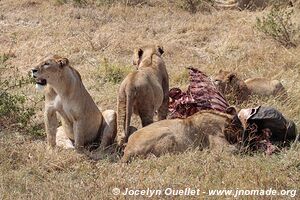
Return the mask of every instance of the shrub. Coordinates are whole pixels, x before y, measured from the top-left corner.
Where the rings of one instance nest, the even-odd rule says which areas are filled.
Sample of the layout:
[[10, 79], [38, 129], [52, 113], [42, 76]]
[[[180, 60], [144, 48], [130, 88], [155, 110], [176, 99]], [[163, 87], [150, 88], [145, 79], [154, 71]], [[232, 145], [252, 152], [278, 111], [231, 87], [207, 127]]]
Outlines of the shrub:
[[0, 82], [0, 87], [1, 91], [0, 96], [0, 112], [1, 124], [5, 125], [6, 126], [13, 124], [17, 125], [17, 127], [22, 128], [22, 129], [27, 127], [31, 117], [35, 114], [34, 109], [34, 107], [28, 106], [26, 102], [27, 101], [27, 97], [25, 95], [21, 94], [14, 94], [12, 90], [17, 87], [21, 87], [22, 85], [27, 84], [29, 83], [28, 79], [20, 78], [22, 79], [15, 80], [11, 82], [18, 82], [10, 85], [11, 81], [5, 80]]
[[[31, 129], [34, 125], [30, 124], [31, 117], [35, 114], [35, 110], [33, 105], [28, 105], [28, 100], [26, 96], [16, 91], [16, 89], [20, 88], [32, 82], [32, 78], [25, 76], [16, 76], [16, 72], [9, 76], [5, 76], [1, 77], [0, 82], [0, 125], [7, 128], [12, 127], [25, 131]], [[9, 54], [4, 54], [0, 56], [0, 63], [1, 69], [7, 68], [6, 61], [10, 58]], [[35, 130], [30, 133], [35, 134], [38, 132]]]
[[268, 36], [271, 36], [272, 38], [288, 48], [291, 47], [295, 47], [296, 45], [294, 42], [293, 38], [296, 31], [295, 25], [291, 20], [291, 15], [293, 14], [293, 10], [284, 10], [279, 7], [281, 6], [274, 5], [271, 10], [267, 15], [267, 16], [261, 18], [257, 18], [256, 24], [256, 28]]

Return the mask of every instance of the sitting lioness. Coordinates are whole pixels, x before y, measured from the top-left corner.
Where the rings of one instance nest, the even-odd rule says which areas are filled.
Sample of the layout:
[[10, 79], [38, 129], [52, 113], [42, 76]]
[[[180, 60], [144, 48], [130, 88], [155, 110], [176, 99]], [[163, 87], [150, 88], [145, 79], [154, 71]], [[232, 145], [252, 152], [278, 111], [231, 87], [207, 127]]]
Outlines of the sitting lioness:
[[[236, 134], [229, 131], [236, 131], [236, 127], [232, 127], [234, 115], [225, 114], [214, 110], [209, 110], [205, 111], [201, 111], [185, 119], [171, 119], [159, 121], [138, 130], [129, 137], [121, 162], [128, 162], [133, 156], [140, 156], [144, 157], [148, 154], [154, 154], [156, 157], [169, 152], [182, 152], [190, 148], [195, 148], [197, 147], [201, 149], [208, 148], [215, 150], [235, 151], [237, 149], [226, 140]], [[228, 108], [228, 112], [232, 114], [232, 107]], [[242, 126], [239, 124], [238, 130], [242, 130]]]
[[[77, 150], [81, 150], [87, 144], [95, 142], [101, 142], [100, 147], [102, 149], [110, 145], [114, 141], [116, 133], [116, 113], [112, 110], [106, 110], [102, 114], [83, 85], [80, 74], [75, 69], [70, 66], [67, 58], [63, 58], [59, 56], [55, 55], [45, 60], [32, 69], [32, 75], [35, 79], [37, 88], [44, 88], [45, 94], [45, 108], [44, 117], [48, 144], [52, 147], [56, 145], [62, 146], [68, 148], [74, 148], [73, 141]], [[61, 118], [62, 126], [57, 129], [58, 124], [57, 113]]]
[[169, 79], [165, 64], [161, 56], [164, 52], [162, 47], [152, 45], [151, 46], [147, 46], [135, 50], [133, 63], [137, 66], [137, 71], [128, 74], [121, 84], [118, 97], [118, 125], [122, 130], [118, 130], [117, 141], [119, 145], [125, 144], [130, 133], [130, 124], [132, 113], [139, 114], [143, 127], [152, 123], [155, 112], [158, 111], [158, 120], [166, 119], [168, 110], [169, 94]]
[[265, 78], [251, 78], [244, 81], [240, 79], [236, 73], [227, 71], [220, 70], [214, 79], [214, 82], [217, 87], [223, 94], [227, 95], [231, 93], [233, 94], [237, 101], [237, 103], [241, 103], [249, 98], [251, 94], [263, 96], [268, 96], [272, 95], [282, 97], [280, 98], [285, 98], [287, 95], [286, 91], [280, 81], [276, 80], [272, 80]]

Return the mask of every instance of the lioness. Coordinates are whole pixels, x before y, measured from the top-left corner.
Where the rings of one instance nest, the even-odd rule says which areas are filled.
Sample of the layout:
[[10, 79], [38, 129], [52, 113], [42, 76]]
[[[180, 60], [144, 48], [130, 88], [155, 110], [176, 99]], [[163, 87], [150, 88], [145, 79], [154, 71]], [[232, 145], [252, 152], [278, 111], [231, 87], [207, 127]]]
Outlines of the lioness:
[[[227, 137], [232, 137], [233, 133], [229, 133], [231, 129], [229, 126], [231, 127], [234, 115], [226, 114], [212, 110], [208, 110], [204, 111], [201, 111], [185, 119], [171, 119], [159, 121], [138, 130], [129, 137], [121, 162], [128, 162], [134, 156], [145, 156], [151, 153], [157, 156], [159, 156], [168, 152], [182, 152], [190, 148], [194, 148], [198, 147], [201, 149], [206, 148], [210, 148], [214, 150], [226, 150], [233, 151], [237, 149], [227, 141]], [[241, 123], [238, 127], [242, 130]], [[229, 107], [228, 111], [233, 108]]]
[[[76, 150], [81, 150], [87, 144], [94, 142], [101, 142], [100, 148], [104, 148], [111, 144], [114, 141], [116, 133], [116, 113], [112, 110], [106, 110], [102, 114], [83, 85], [80, 74], [75, 69], [70, 66], [67, 58], [63, 58], [59, 56], [54, 55], [40, 63], [32, 70], [32, 75], [35, 79], [37, 88], [45, 87], [45, 108], [44, 117], [48, 144], [53, 147], [57, 144], [69, 148], [74, 147], [71, 141], [74, 141]], [[57, 113], [61, 116], [62, 125], [63, 126], [57, 129], [58, 126]]]
[[155, 112], [158, 111], [158, 120], [166, 119], [168, 110], [169, 94], [169, 79], [165, 64], [161, 56], [164, 52], [162, 47], [153, 45], [147, 46], [134, 50], [134, 55], [133, 64], [137, 66], [137, 71], [128, 74], [121, 84], [118, 97], [118, 126], [123, 128], [118, 131], [117, 140], [118, 144], [121, 145], [125, 143], [130, 133], [130, 123], [132, 112], [140, 116], [143, 128], [153, 122], [153, 117]]
[[219, 72], [214, 79], [215, 84], [222, 93], [226, 95], [230, 93], [232, 93], [235, 97], [237, 99], [237, 103], [240, 103], [248, 99], [252, 93], [253, 94], [263, 96], [268, 96], [273, 95], [275, 96], [286, 97], [287, 94], [284, 87], [283, 86], [278, 80], [272, 80], [265, 78], [251, 78], [244, 81], [240, 79], [236, 73], [227, 71], [220, 70]]

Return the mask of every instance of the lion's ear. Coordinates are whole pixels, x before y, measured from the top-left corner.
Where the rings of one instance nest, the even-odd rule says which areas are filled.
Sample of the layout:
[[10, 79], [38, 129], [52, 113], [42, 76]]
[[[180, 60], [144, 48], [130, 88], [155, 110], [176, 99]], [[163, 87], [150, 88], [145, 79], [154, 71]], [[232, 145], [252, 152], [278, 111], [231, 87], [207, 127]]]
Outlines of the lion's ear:
[[232, 73], [227, 76], [229, 82], [231, 82], [236, 78], [236, 74]]
[[232, 106], [229, 107], [225, 109], [227, 110], [225, 112], [228, 114], [232, 115], [236, 115], [237, 113], [236, 108]]
[[59, 63], [60, 67], [63, 67], [69, 65], [69, 60], [66, 58], [60, 58], [57, 62]]
[[157, 49], [161, 56], [164, 52], [163, 47], [161, 46], [157, 46]]
[[138, 55], [139, 59], [142, 57], [143, 53], [144, 53], [142, 49], [140, 48], [138, 51]]
[[135, 49], [134, 52], [133, 61], [133, 65], [139, 65], [141, 59], [143, 54], [143, 51], [140, 47], [139, 49]]

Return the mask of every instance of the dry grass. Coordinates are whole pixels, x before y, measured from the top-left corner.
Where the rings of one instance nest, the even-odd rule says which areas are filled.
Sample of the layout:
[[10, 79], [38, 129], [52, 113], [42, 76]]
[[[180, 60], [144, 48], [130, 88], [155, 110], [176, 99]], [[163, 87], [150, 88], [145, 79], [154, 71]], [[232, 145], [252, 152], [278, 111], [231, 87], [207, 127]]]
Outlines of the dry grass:
[[[7, 61], [8, 65], [17, 68], [19, 75], [26, 74], [33, 64], [51, 52], [68, 57], [72, 64], [82, 75], [83, 81], [92, 96], [101, 109], [115, 109], [119, 82], [106, 81], [103, 59], [122, 76], [130, 70], [127, 66], [131, 66], [131, 52], [133, 48], [150, 42], [163, 44], [165, 51], [164, 58], [170, 75], [171, 87], [176, 86], [185, 87], [186, 81], [185, 67], [190, 66], [198, 67], [209, 75], [213, 75], [221, 69], [236, 70], [244, 78], [260, 76], [279, 78], [288, 90], [289, 98], [285, 105], [273, 98], [265, 99], [254, 97], [247, 103], [237, 107], [246, 107], [260, 104], [274, 106], [300, 126], [300, 34], [296, 37], [298, 44], [297, 48], [286, 49], [271, 39], [253, 29], [257, 17], [264, 15], [266, 11], [258, 11], [254, 12], [229, 10], [225, 11], [215, 11], [210, 14], [190, 14], [162, 1], [158, 7], [156, 4], [133, 7], [121, 5], [96, 7], [93, 3], [82, 6], [67, 4], [58, 5], [56, 1], [1, 0], [0, 5], [0, 56], [12, 52], [15, 56]], [[203, 191], [210, 189], [269, 189], [296, 189], [300, 189], [300, 152], [299, 145], [290, 150], [285, 150], [277, 155], [267, 156], [260, 154], [252, 156], [214, 154], [207, 152], [191, 151], [178, 155], [167, 155], [160, 158], [150, 158], [146, 160], [138, 160], [129, 165], [123, 165], [117, 162], [115, 157], [96, 162], [74, 152], [59, 149], [48, 150], [44, 140], [35, 140], [26, 135], [7, 130], [0, 132], [0, 199], [83, 199], [87, 198], [98, 199], [112, 198], [111, 189], [115, 187], [126, 188], [162, 188], [171, 187], [180, 189], [187, 187], [198, 188]], [[33, 85], [24, 87], [19, 91], [32, 98], [41, 97]], [[35, 120], [41, 123], [43, 102], [37, 104]], [[5, 70], [1, 70], [1, 78], [13, 73], [9, 67]], [[300, 26], [300, 13], [297, 9], [293, 21]], [[256, 197], [242, 197], [246, 199], [256, 199]], [[272, 199], [282, 198], [278, 196]], [[125, 69], [120, 69], [123, 65]]]

